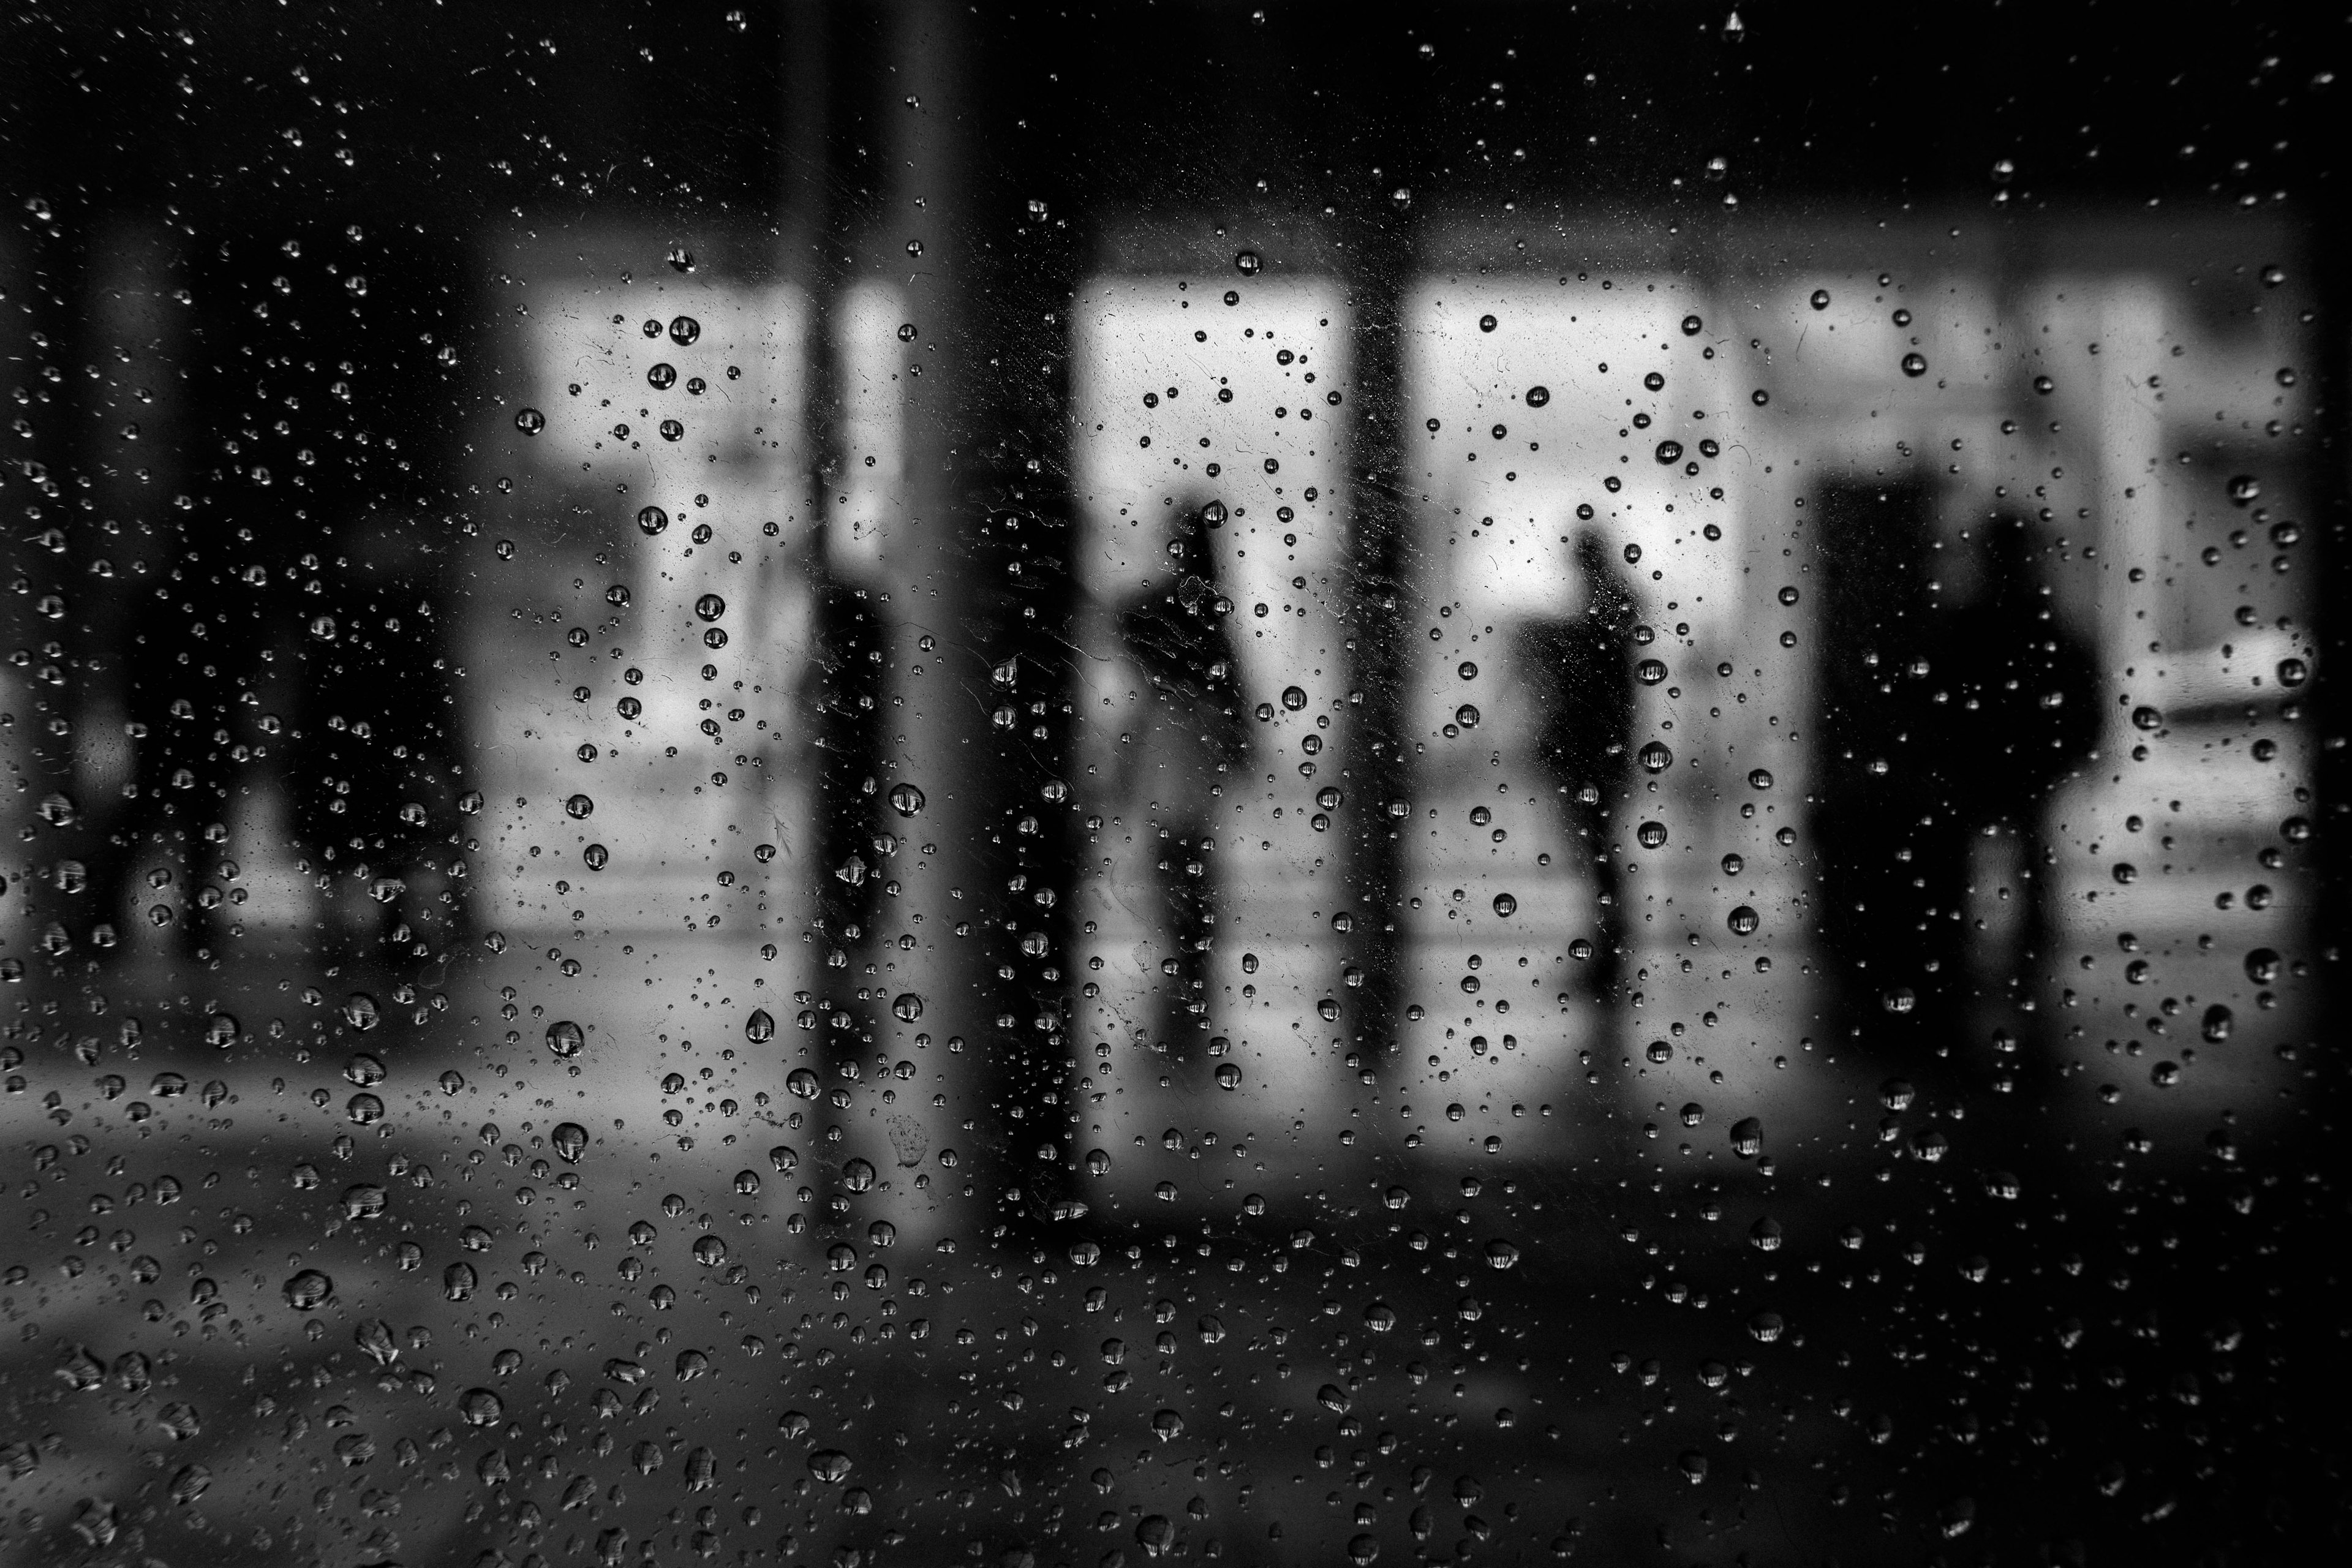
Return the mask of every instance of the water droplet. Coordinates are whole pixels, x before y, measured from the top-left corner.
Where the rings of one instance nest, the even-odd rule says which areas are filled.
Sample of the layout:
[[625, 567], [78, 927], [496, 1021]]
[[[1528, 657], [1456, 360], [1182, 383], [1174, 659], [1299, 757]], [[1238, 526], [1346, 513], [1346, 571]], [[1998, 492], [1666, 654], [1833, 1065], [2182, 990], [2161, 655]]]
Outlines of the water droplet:
[[890, 805], [903, 818], [911, 818], [919, 815], [925, 807], [927, 800], [923, 791], [913, 784], [902, 782], [891, 787], [887, 798]]
[[400, 1352], [390, 1325], [381, 1319], [365, 1321], [356, 1326], [353, 1336], [355, 1344], [378, 1366], [386, 1366], [397, 1360]]
[[1901, 369], [1906, 376], [1915, 378], [1924, 375], [1927, 368], [1927, 363], [1923, 355], [1916, 352], [1905, 353], [1900, 363]]
[[201, 1464], [189, 1464], [175, 1473], [169, 1486], [169, 1494], [173, 1501], [182, 1506], [191, 1505], [207, 1490], [213, 1478], [208, 1468]]
[[542, 431], [546, 424], [545, 416], [534, 407], [525, 407], [519, 410], [515, 416], [515, 426], [522, 434], [534, 437]]
[[550, 1025], [545, 1032], [545, 1042], [551, 1053], [562, 1059], [576, 1056], [584, 1044], [584, 1032], [580, 1025], [571, 1020], [559, 1020]]
[[565, 800], [564, 808], [568, 816], [575, 819], [583, 819], [593, 814], [594, 803], [592, 797], [584, 794], [574, 794]]
[[283, 1296], [289, 1306], [299, 1311], [312, 1311], [322, 1306], [333, 1293], [333, 1282], [325, 1273], [313, 1269], [303, 1269], [288, 1279], [283, 1286]]
[[1760, 925], [1760, 917], [1754, 908], [1743, 904], [1731, 910], [1727, 919], [1728, 928], [1734, 935], [1745, 936], [1752, 934]]
[[1507, 919], [1515, 914], [1518, 907], [1518, 903], [1515, 896], [1507, 892], [1496, 894], [1492, 901], [1493, 911], [1499, 917]]
[[578, 1163], [587, 1143], [587, 1131], [580, 1123], [566, 1121], [557, 1125], [551, 1133], [551, 1142], [560, 1157], [567, 1163]]
[[1551, 394], [1547, 386], [1538, 384], [1528, 388], [1523, 396], [1527, 405], [1532, 408], [1539, 408], [1545, 406], [1550, 399]]

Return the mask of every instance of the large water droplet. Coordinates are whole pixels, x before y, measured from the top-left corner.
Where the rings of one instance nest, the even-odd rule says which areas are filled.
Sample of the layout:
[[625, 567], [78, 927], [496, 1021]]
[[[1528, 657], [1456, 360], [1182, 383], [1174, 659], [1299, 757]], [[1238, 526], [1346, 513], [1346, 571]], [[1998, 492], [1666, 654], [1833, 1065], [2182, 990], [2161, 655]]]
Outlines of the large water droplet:
[[324, 1304], [332, 1294], [334, 1287], [330, 1276], [314, 1269], [303, 1269], [288, 1279], [283, 1286], [283, 1295], [288, 1304], [298, 1311], [312, 1311]]

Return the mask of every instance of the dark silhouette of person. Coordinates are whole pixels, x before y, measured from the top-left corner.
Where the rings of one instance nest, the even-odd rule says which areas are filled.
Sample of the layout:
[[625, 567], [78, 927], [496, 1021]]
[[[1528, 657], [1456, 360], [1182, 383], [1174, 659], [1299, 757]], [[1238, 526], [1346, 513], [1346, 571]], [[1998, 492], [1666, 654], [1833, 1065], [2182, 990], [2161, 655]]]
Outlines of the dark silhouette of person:
[[[116, 692], [132, 738], [131, 776], [108, 815], [104, 856], [92, 879], [105, 908], [149, 905], [158, 878], [185, 879], [175, 935], [187, 949], [210, 949], [237, 916], [223, 888], [226, 859], [289, 848], [316, 872], [346, 873], [364, 859], [371, 876], [336, 879], [377, 907], [364, 923], [386, 937], [428, 897], [436, 937], [446, 937], [460, 906], [446, 881], [458, 789], [445, 614], [433, 603], [456, 524], [432, 505], [428, 419], [449, 403], [448, 363], [428, 344], [449, 332], [454, 308], [429, 258], [404, 266], [321, 226], [293, 237], [245, 236], [189, 255], [184, 268], [196, 311], [178, 377], [190, 451], [212, 459], [184, 475], [187, 500], [159, 524], [147, 579], [162, 591], [130, 595], [116, 629], [126, 636]], [[287, 795], [292, 846], [238, 846], [229, 840], [241, 793], [268, 787]]]
[[1564, 618], [1527, 621], [1517, 630], [1514, 652], [1535, 702], [1534, 736], [1538, 761], [1563, 807], [1568, 829], [1595, 886], [1595, 918], [1590, 990], [1601, 1001], [1614, 997], [1622, 975], [1625, 933], [1622, 878], [1609, 841], [1610, 819], [1628, 791], [1634, 713], [1633, 636], [1636, 605], [1631, 587], [1611, 561], [1598, 530], [1580, 530], [1572, 549], [1581, 610]]
[[[1941, 569], [1964, 593], [1930, 594], [1927, 498], [1915, 488], [1832, 487], [1824, 496], [1822, 763], [1812, 836], [1820, 858], [1824, 953], [1842, 983], [1837, 1010], [1842, 1033], [1910, 1063], [1949, 1047], [1970, 1021], [1972, 980], [2006, 994], [2022, 981], [2025, 959], [2046, 941], [2051, 915], [2043, 888], [2041, 818], [2050, 791], [2082, 758], [2095, 737], [2095, 678], [2089, 655], [2059, 624], [2032, 563], [2023, 524], [1999, 519], [1966, 541], [1967, 558]], [[1971, 884], [1978, 841], [1989, 831], [2016, 835], [2025, 874], [2023, 935], [2018, 950], [1989, 955], [1993, 973], [1970, 973], [1983, 948], [1975, 940]]]
[[1989, 831], [2017, 836], [2024, 906], [2015, 949], [1995, 956], [1990, 980], [2006, 988], [2024, 984], [2026, 967], [2046, 949], [2053, 917], [2047, 868], [2054, 860], [2042, 827], [2049, 796], [2083, 762], [2098, 738], [2097, 679], [2092, 654], [2060, 621], [2032, 559], [2031, 536], [2021, 520], [2000, 518], [1972, 536], [1975, 587], [1961, 606], [1943, 616], [1928, 660], [1931, 701], [1949, 714], [1938, 736], [1936, 777], [1940, 795], [1930, 868], [1922, 871], [1943, 905], [1959, 905], [1968, 889], [1973, 841]]
[[1162, 925], [1170, 942], [1173, 969], [1162, 996], [1160, 1044], [1174, 1054], [1188, 1037], [1208, 1027], [1209, 957], [1218, 915], [1211, 862], [1216, 843], [1208, 794], [1220, 775], [1243, 761], [1249, 750], [1233, 642], [1223, 622], [1231, 601], [1218, 592], [1206, 521], [1188, 518], [1179, 528], [1171, 584], [1164, 590], [1141, 595], [1118, 612], [1119, 640], [1145, 680], [1154, 721], [1130, 767], [1153, 770], [1149, 781], [1130, 773], [1121, 793], [1132, 801], [1147, 787], [1159, 803], [1160, 826], [1171, 829], [1156, 865]]

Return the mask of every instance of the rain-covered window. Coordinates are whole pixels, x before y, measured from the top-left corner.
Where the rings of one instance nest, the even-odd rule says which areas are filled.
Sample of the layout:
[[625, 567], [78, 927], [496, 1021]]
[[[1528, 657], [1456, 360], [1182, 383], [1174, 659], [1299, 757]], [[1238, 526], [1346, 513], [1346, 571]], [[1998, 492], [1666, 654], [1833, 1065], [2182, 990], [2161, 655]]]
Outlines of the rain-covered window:
[[0, 1533], [8, 1563], [1125, 1567], [1153, 1562], [2272, 1563], [2335, 1540], [2331, 1258], [2344, 713], [2333, 692], [2343, 514], [2336, 32], [2273, 15], [2126, 20], [2096, 6], [1810, 16], [1688, 5], [661, 5], [601, 0], [559, 10], [36, 6], [6, 23], [0, 710]]

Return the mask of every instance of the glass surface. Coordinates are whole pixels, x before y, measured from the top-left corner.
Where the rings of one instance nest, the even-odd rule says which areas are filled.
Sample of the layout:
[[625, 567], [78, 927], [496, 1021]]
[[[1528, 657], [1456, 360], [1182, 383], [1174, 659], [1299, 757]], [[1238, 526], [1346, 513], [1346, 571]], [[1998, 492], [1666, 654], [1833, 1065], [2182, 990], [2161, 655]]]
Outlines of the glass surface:
[[2338, 984], [2345, 714], [2331, 680], [2344, 520], [2338, 28], [2244, 12], [2128, 19], [2095, 6], [1738, 14], [1719, 5], [627, 5], [541, 9], [36, 6], [6, 21], [0, 335], [9, 364], [0, 865], [1, 1404], [7, 1563], [626, 1565], [688, 1561], [1119, 1568], [1146, 1562], [2279, 1563], [2343, 1551]]

